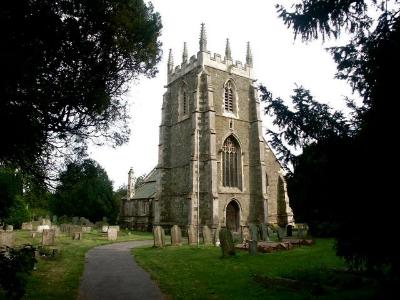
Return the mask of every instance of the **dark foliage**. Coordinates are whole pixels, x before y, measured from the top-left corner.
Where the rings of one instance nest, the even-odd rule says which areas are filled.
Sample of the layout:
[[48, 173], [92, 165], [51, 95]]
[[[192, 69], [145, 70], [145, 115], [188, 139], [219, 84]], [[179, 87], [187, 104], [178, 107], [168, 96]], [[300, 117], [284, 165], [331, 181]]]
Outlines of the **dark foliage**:
[[23, 187], [21, 175], [13, 169], [10, 168], [0, 167], [0, 220], [5, 220], [10, 214], [10, 212], [14, 206], [16, 197], [22, 195]]
[[[333, 234], [337, 241], [337, 253], [345, 258], [351, 267], [373, 270], [389, 270], [392, 274], [400, 272], [400, 260], [393, 247], [383, 247], [382, 242], [390, 241], [396, 233], [397, 221], [397, 197], [395, 193], [396, 176], [391, 175], [398, 167], [396, 148], [397, 111], [395, 107], [399, 98], [397, 91], [398, 78], [397, 74], [400, 67], [400, 36], [399, 1], [323, 0], [305, 0], [298, 4], [290, 11], [282, 6], [277, 6], [280, 16], [289, 27], [293, 28], [295, 36], [299, 35], [306, 41], [322, 37], [338, 37], [343, 30], [353, 35], [347, 45], [329, 48], [337, 64], [337, 77], [349, 82], [353, 88], [363, 99], [362, 105], [358, 108], [351, 99], [346, 101], [353, 112], [351, 123], [346, 125], [349, 130], [343, 131], [341, 116], [322, 110], [321, 119], [317, 116], [313, 105], [306, 105], [303, 114], [308, 118], [299, 118], [301, 107], [295, 104], [298, 115], [287, 110], [280, 99], [274, 99], [266, 89], [262, 90], [263, 97], [269, 104], [268, 113], [278, 114], [276, 123], [284, 133], [271, 134], [273, 143], [282, 157], [293, 164], [294, 172], [288, 177], [289, 192], [292, 199], [296, 217], [303, 221], [310, 222], [314, 229], [328, 229], [325, 233]], [[303, 154], [295, 156], [284, 145], [303, 147]], [[335, 122], [329, 126], [328, 135], [324, 134], [326, 116]], [[381, 15], [377, 18], [372, 18], [369, 14], [378, 11]], [[301, 95], [296, 91], [295, 98]]]
[[10, 164], [38, 177], [44, 177], [54, 158], [58, 156], [82, 154], [85, 150], [87, 139], [94, 139], [97, 143], [108, 142], [114, 145], [119, 145], [127, 141], [128, 135], [126, 101], [121, 98], [127, 87], [127, 82], [143, 74], [150, 77], [156, 73], [155, 66], [160, 59], [160, 44], [159, 39], [161, 27], [160, 16], [154, 12], [151, 4], [145, 4], [143, 0], [106, 0], [102, 1], [70, 0], [33, 0], [29, 1], [0, 1], [0, 33], [2, 40], [0, 44], [0, 124], [2, 141], [0, 149], [0, 163]]
[[21, 299], [25, 293], [25, 289], [28, 277], [33, 269], [36, 262], [35, 255], [35, 248], [30, 245], [26, 245], [21, 248], [0, 248], [0, 289], [2, 289], [8, 299]]
[[93, 222], [100, 220], [105, 216], [114, 224], [118, 214], [119, 209], [113, 193], [112, 183], [109, 179], [105, 170], [96, 162], [89, 159], [79, 162], [72, 162], [67, 164], [66, 170], [59, 175], [59, 180], [60, 184], [57, 186], [52, 207], [53, 212], [57, 215], [76, 216], [87, 218]]

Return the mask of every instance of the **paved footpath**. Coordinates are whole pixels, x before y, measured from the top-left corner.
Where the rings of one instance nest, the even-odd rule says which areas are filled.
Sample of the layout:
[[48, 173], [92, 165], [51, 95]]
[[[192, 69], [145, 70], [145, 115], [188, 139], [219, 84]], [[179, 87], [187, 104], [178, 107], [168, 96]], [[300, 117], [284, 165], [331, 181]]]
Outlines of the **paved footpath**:
[[134, 242], [115, 243], [90, 249], [86, 255], [86, 262], [83, 276], [80, 287], [78, 300], [128, 300], [132, 299], [149, 300], [159, 300], [164, 299], [162, 294], [159, 288], [150, 278], [149, 274], [136, 264], [131, 254], [130, 249], [137, 247], [148, 245], [152, 245], [154, 241], [132, 241]]

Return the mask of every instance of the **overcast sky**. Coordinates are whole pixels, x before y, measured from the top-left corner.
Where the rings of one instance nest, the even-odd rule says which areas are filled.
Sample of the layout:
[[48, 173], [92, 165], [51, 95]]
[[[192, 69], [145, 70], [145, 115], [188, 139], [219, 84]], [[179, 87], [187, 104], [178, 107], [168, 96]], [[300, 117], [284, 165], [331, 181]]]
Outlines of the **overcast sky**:
[[[161, 39], [163, 52], [163, 57], [158, 66], [159, 72], [155, 78], [149, 79], [143, 78], [133, 83], [127, 96], [129, 101], [132, 119], [130, 123], [131, 133], [129, 144], [113, 149], [107, 146], [90, 148], [90, 157], [99, 162], [106, 170], [116, 189], [127, 182], [127, 173], [132, 166], [136, 176], [149, 172], [157, 163], [162, 97], [165, 91], [167, 62], [169, 49], [173, 51], [175, 65], [180, 64], [182, 57], [183, 42], [187, 42], [189, 57], [196, 54], [199, 48], [200, 23], [205, 22], [207, 34], [207, 49], [213, 53], [224, 55], [226, 38], [230, 39], [233, 60], [245, 62], [246, 44], [249, 40], [252, 49], [255, 75], [259, 83], [266, 85], [275, 95], [287, 99], [291, 93], [296, 83], [310, 89], [312, 93], [319, 101], [327, 103], [336, 108], [343, 108], [343, 96], [351, 96], [351, 90], [345, 82], [333, 79], [337, 67], [325, 48], [331, 44], [318, 41], [306, 44], [298, 40], [294, 41], [293, 34], [276, 15], [275, 3], [289, 4], [294, 1], [226, 0], [152, 0], [155, 10], [160, 13], [163, 26]], [[269, 123], [268, 118], [264, 115], [264, 127]]]

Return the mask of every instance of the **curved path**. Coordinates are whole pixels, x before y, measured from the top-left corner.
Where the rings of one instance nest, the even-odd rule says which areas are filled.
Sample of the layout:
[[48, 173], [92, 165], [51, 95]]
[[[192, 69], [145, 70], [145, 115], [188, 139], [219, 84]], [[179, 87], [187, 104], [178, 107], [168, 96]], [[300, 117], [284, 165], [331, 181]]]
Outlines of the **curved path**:
[[150, 278], [149, 274], [136, 264], [130, 252], [130, 249], [141, 246], [152, 245], [153, 241], [136, 241], [111, 244], [94, 248], [88, 251], [86, 258], [85, 268], [79, 291], [78, 300], [120, 300], [141, 299], [157, 300], [164, 299], [163, 295], [158, 287]]

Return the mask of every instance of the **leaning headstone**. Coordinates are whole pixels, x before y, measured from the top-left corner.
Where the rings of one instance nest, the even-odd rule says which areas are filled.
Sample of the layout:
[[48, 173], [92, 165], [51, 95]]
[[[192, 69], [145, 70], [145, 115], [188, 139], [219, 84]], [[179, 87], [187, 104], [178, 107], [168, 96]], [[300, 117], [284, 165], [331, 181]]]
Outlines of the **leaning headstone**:
[[82, 240], [83, 238], [83, 232], [81, 231], [74, 231], [72, 237], [73, 240]]
[[212, 239], [212, 233], [210, 229], [206, 224], [202, 229], [203, 241], [204, 245], [211, 245], [213, 244]]
[[177, 246], [182, 244], [182, 239], [181, 235], [182, 235], [180, 227], [177, 225], [173, 225], [171, 229], [171, 245], [173, 246]]
[[13, 225], [6, 225], [6, 231], [11, 232], [13, 231]]
[[118, 225], [113, 225], [108, 227], [110, 228], [108, 229], [116, 229], [118, 233], [120, 230], [120, 226]]
[[250, 224], [249, 227], [251, 238], [251, 240], [256, 241], [260, 240], [259, 239], [259, 235], [258, 228], [255, 224]]
[[164, 229], [160, 226], [154, 226], [153, 229], [154, 247], [158, 247], [161, 248], [165, 246], [165, 236]]
[[50, 246], [55, 244], [55, 229], [44, 229], [42, 232], [42, 246]]
[[33, 230], [33, 226], [31, 222], [24, 222], [23, 224], [22, 222], [21, 229], [22, 230]]
[[39, 225], [37, 228], [37, 232], [41, 233], [44, 229], [50, 229], [50, 226], [48, 225]]
[[267, 224], [263, 223], [262, 222], [259, 226], [259, 230], [261, 234], [261, 240], [264, 241], [268, 241], [269, 239], [268, 232], [268, 228]]
[[116, 228], [109, 228], [107, 232], [108, 240], [113, 241], [117, 240], [118, 234], [118, 232]]
[[248, 245], [248, 250], [250, 255], [256, 255], [257, 253], [257, 241], [253, 240], [249, 240], [247, 241]]
[[107, 225], [103, 225], [102, 228], [102, 233], [107, 233], [109, 228], [109, 226]]
[[195, 226], [191, 225], [189, 225], [187, 230], [188, 236], [188, 241], [189, 245], [196, 245], [197, 243], [197, 234]]
[[1, 231], [0, 232], [0, 247], [3, 246], [14, 247], [15, 243], [15, 232]]
[[222, 228], [219, 233], [220, 244], [223, 256], [231, 256], [235, 255], [235, 250], [231, 232], [227, 229], [226, 228]]

